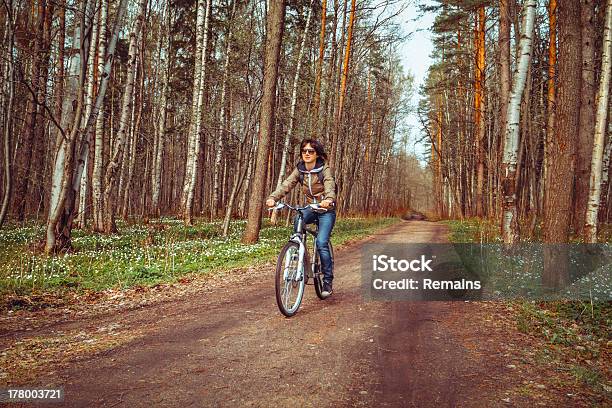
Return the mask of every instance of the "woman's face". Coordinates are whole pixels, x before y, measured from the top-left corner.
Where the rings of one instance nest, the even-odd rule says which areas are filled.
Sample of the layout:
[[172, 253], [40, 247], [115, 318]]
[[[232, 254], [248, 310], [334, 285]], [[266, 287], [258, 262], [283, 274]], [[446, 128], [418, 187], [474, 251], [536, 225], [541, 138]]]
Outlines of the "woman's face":
[[312, 147], [310, 143], [307, 143], [302, 149], [301, 153], [302, 155], [302, 159], [303, 159], [305, 163], [315, 163], [318, 156], [314, 148]]

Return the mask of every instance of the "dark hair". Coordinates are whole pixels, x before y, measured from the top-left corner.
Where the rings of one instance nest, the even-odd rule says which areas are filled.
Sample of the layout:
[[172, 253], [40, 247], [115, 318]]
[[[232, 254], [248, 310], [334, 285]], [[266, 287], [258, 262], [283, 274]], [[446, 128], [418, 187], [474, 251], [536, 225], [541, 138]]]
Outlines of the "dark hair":
[[300, 154], [302, 149], [308, 144], [310, 144], [312, 148], [316, 151], [318, 157], [322, 158], [325, 161], [327, 161], [327, 155], [322, 144], [317, 140], [312, 138], [305, 138], [301, 141], [300, 146]]

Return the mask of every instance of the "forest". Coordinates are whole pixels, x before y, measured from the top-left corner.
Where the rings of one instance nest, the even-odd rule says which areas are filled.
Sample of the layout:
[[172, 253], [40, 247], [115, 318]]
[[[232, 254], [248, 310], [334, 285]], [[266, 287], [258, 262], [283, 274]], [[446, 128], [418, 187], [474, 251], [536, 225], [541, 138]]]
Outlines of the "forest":
[[[0, 0], [0, 385], [60, 387], [70, 406], [200, 406], [557, 406], [612, 406], [610, 243], [612, 239], [612, 105], [609, 94], [612, 63], [612, 0]], [[290, 211], [270, 212], [263, 203], [300, 161], [300, 140], [313, 137], [324, 144], [337, 186], [336, 214], [329, 249], [334, 276], [333, 296], [324, 300], [313, 284], [322, 271], [314, 230], [292, 235]], [[460, 273], [457, 262], [431, 262], [449, 273], [444, 289], [444, 301], [430, 301], [415, 290], [409, 302], [367, 298], [371, 248], [419, 248], [419, 255], [439, 245], [470, 256], [459, 258], [469, 273]], [[280, 287], [297, 288], [303, 309], [289, 320], [278, 313]], [[426, 49], [419, 23], [432, 20], [425, 33], [433, 48], [427, 60], [406, 44]], [[479, 296], [467, 297], [463, 282], [479, 282]], [[304, 194], [297, 187], [283, 200], [300, 205]]]
[[596, 243], [598, 235], [611, 220], [612, 190], [609, 182], [612, 146], [609, 97], [610, 77], [612, 3], [608, 0], [565, 1], [501, 0], [497, 2], [477, 1], [437, 1], [422, 7], [437, 14], [434, 26], [435, 62], [430, 69], [418, 111], [431, 151], [429, 164], [432, 172], [436, 214], [444, 218], [488, 218], [500, 226], [504, 242], [511, 243], [536, 239], [552, 243], [583, 242]]
[[[611, 221], [610, 153], [612, 149], [609, 115], [611, 9], [609, 1], [574, 2], [439, 0], [420, 4], [422, 13], [434, 13], [432, 63], [417, 107], [409, 102], [416, 88], [411, 73], [404, 68], [397, 48], [410, 32], [409, 22], [399, 17], [410, 2], [397, 0], [249, 1], [96, 0], [64, 1], [39, 0], [30, 2], [4, 1], [1, 9], [2, 147], [0, 224], [33, 221], [46, 224], [45, 250], [48, 254], [71, 249], [71, 230], [79, 228], [102, 234], [118, 233], [116, 219], [144, 221], [162, 216], [179, 217], [188, 227], [197, 219], [222, 220], [221, 233], [226, 236], [232, 219], [249, 219], [243, 242], [256, 242], [264, 211], [262, 197], [282, 181], [299, 157], [297, 144], [303, 137], [318, 137], [326, 146], [339, 189], [339, 214], [398, 216], [411, 209], [426, 210], [438, 218], [482, 218], [499, 225], [506, 244], [537, 238], [547, 242], [597, 242], [597, 234]], [[402, 121], [411, 112], [421, 120], [420, 142], [430, 147], [426, 165], [422, 166], [408, 144], [411, 134]]]
[[401, 65], [397, 49], [404, 36], [397, 17], [406, 5], [400, 1], [335, 1], [143, 0], [132, 2], [125, 0], [34, 0], [27, 2], [4, 0], [0, 12], [2, 31], [0, 76], [2, 80], [2, 148], [0, 224], [45, 223], [44, 247], [47, 254], [71, 250], [72, 230], [81, 229], [101, 234], [118, 233], [117, 219], [146, 221], [159, 217], [178, 217], [189, 227], [195, 219], [222, 220], [221, 233], [227, 236], [232, 220], [249, 218], [250, 234], [244, 242], [256, 242], [261, 220], [263, 195], [273, 189], [290, 171], [300, 156], [296, 148], [303, 137], [319, 138], [326, 147], [339, 189], [340, 214], [397, 215], [411, 207], [423, 207], [431, 185], [429, 173], [407, 149], [408, 133], [400, 124], [413, 91], [413, 78]]

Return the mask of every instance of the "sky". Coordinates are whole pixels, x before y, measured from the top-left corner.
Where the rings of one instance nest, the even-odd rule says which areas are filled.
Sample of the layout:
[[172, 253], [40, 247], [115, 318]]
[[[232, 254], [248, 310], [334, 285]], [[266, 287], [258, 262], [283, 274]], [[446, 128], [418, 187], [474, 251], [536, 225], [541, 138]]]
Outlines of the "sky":
[[429, 30], [433, 24], [434, 18], [434, 14], [430, 13], [420, 16], [418, 9], [418, 1], [411, 0], [409, 5], [400, 16], [401, 21], [404, 34], [412, 33], [409, 38], [402, 43], [399, 49], [404, 69], [404, 72], [411, 72], [414, 76], [414, 93], [412, 99], [413, 108], [410, 114], [403, 119], [404, 124], [411, 128], [410, 142], [408, 148], [409, 152], [415, 153], [420, 160], [424, 165], [423, 155], [427, 149], [422, 145], [415, 142], [421, 137], [420, 130], [420, 124], [416, 113], [416, 109], [419, 99], [419, 89], [424, 82], [427, 75], [428, 68], [433, 62], [429, 55], [433, 52], [432, 34]]

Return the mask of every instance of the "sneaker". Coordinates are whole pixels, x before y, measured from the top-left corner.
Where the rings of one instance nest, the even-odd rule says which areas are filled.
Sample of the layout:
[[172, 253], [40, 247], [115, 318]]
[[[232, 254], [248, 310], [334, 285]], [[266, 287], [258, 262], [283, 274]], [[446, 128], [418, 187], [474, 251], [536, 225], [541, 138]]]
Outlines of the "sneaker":
[[326, 298], [330, 296], [333, 292], [331, 283], [324, 282], [323, 285], [323, 289], [321, 294], [323, 298]]

